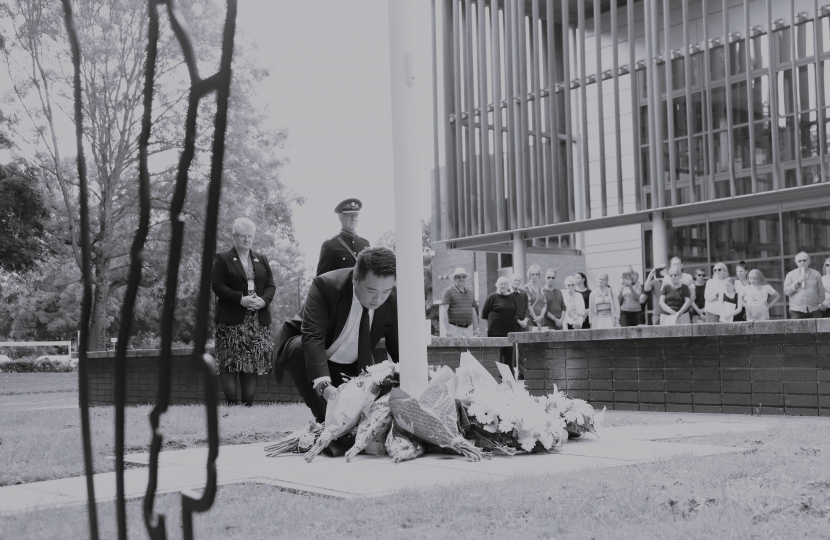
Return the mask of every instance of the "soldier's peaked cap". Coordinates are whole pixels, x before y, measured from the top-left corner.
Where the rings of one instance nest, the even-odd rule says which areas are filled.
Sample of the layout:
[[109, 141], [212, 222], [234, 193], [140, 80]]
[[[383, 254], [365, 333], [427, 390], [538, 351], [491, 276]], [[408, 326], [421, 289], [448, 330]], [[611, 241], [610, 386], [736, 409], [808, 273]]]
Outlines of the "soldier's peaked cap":
[[335, 208], [335, 213], [355, 213], [360, 212], [362, 207], [362, 203], [360, 200], [353, 198], [342, 201]]

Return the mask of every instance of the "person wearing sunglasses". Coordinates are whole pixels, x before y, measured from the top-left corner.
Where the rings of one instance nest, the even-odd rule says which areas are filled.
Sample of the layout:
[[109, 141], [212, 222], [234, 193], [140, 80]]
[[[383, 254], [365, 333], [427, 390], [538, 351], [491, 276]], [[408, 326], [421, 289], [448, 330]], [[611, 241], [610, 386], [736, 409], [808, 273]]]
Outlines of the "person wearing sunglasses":
[[822, 314], [820, 307], [825, 301], [825, 289], [821, 274], [816, 270], [809, 268], [810, 258], [808, 254], [802, 251], [795, 256], [797, 268], [786, 275], [784, 283], [784, 292], [789, 298], [790, 319], [820, 318]]
[[706, 314], [706, 318], [705, 322], [710, 323], [720, 322], [722, 311], [723, 298], [726, 293], [725, 279], [729, 277], [727, 268], [724, 263], [716, 263], [713, 269], [713, 277], [706, 282], [704, 293], [704, 310]]

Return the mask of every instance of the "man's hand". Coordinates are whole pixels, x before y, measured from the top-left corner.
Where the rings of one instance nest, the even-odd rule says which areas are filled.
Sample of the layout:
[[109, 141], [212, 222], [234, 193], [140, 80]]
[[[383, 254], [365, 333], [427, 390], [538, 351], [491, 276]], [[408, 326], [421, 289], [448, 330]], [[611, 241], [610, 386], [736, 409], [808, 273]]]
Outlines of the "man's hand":
[[338, 395], [338, 389], [330, 385], [323, 389], [323, 397], [327, 402], [330, 401]]

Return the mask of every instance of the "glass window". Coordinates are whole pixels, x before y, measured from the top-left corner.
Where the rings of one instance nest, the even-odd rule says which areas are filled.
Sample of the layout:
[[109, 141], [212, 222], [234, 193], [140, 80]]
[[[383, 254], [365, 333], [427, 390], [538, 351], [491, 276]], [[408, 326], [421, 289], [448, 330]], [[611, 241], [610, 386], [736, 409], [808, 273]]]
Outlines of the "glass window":
[[644, 186], [650, 185], [650, 173], [649, 175], [650, 167], [649, 154], [648, 147], [644, 147], [641, 152], [642, 159], [641, 160], [641, 167], [642, 181]]
[[753, 69], [764, 69], [768, 67], [768, 37], [766, 33], [751, 39], [752, 47], [751, 53]]
[[[808, 253], [826, 252], [830, 246], [830, 207], [816, 208], [796, 211], [784, 212], [783, 217], [784, 243], [784, 255], [793, 256], [800, 251], [804, 250]], [[787, 261], [787, 267], [794, 267], [794, 263]]]
[[826, 17], [820, 18], [821, 24], [821, 36], [820, 40], [822, 52], [830, 52], [830, 18]]
[[814, 184], [821, 183], [821, 166], [818, 164], [815, 165], [805, 166], [802, 167], [802, 185], [810, 185]]
[[724, 49], [722, 45], [711, 49], [710, 50], [710, 79], [713, 80], [721, 79], [724, 77], [725, 67]]
[[791, 47], [790, 36], [790, 27], [785, 28], [774, 32], [774, 36], [777, 54], [777, 59], [778, 63], [789, 63], [791, 59], [790, 56]]
[[745, 40], [739, 40], [730, 44], [730, 71], [731, 75], [735, 75], [746, 72], [746, 50], [744, 46]]
[[675, 154], [677, 178], [678, 181], [689, 180], [689, 160], [687, 142], [686, 138], [681, 140], [675, 141]]
[[649, 123], [648, 108], [647, 106], [641, 106], [640, 109], [640, 122], [641, 144], [648, 144]]
[[707, 250], [706, 224], [694, 224], [692, 225], [677, 227], [671, 227], [668, 231], [668, 252], [673, 256], [677, 256], [682, 259], [684, 266], [688, 266], [698, 264], [704, 264], [708, 263]]
[[714, 133], [714, 145], [715, 155], [714, 157], [716, 165], [715, 172], [725, 172], [729, 170], [729, 145], [728, 134], [726, 130]]
[[641, 99], [647, 99], [648, 95], [647, 70], [644, 69], [637, 72], [638, 90], [638, 94]]
[[693, 87], [697, 87], [701, 84], [700, 75], [700, 71], [703, 65], [703, 60], [702, 53], [698, 53], [690, 55], [691, 71], [691, 83]]
[[751, 176], [743, 176], [741, 177], [736, 177], [735, 181], [736, 191], [736, 195], [746, 195], [752, 193], [752, 183]]
[[819, 135], [818, 130], [817, 111], [812, 112], [800, 115], [799, 130], [801, 153], [802, 158], [814, 157], [818, 156], [820, 152], [819, 147]]
[[695, 176], [699, 176], [707, 174], [707, 171], [705, 170], [706, 158], [705, 152], [708, 152], [708, 146], [704, 137], [705, 136], [694, 136], [694, 172]]
[[815, 67], [813, 63], [798, 67], [798, 80], [799, 110], [803, 111], [813, 109], [817, 107], [816, 100]]
[[779, 109], [778, 115], [782, 116], [793, 113], [793, 91], [792, 70], [785, 70], [777, 73], [778, 94], [777, 96]]
[[797, 58], [803, 58], [813, 56], [814, 52], [813, 25], [813, 21], [809, 21], [796, 26], [796, 44]]
[[734, 261], [774, 257], [780, 254], [779, 213], [711, 222], [709, 226], [711, 257], [712, 262], [723, 261]]
[[794, 127], [793, 117], [787, 118], [778, 118], [778, 137], [779, 147], [778, 149], [780, 161], [784, 162], [794, 160], [795, 156]]
[[685, 79], [685, 58], [682, 56], [672, 60], [672, 87], [675, 89], [684, 88], [686, 84]]
[[769, 191], [773, 189], [773, 173], [766, 173], [762, 174], [756, 174], [757, 182], [757, 191], [762, 192]]
[[733, 83], [731, 86], [732, 96], [732, 119], [733, 125], [748, 123], [748, 106], [747, 83], [745, 82]]
[[759, 120], [770, 117], [771, 113], [770, 108], [769, 81], [768, 75], [753, 78], [753, 115], [755, 120]]
[[683, 137], [687, 135], [687, 118], [686, 101], [685, 97], [678, 97], [673, 100], [674, 120], [674, 137]]
[[714, 129], [723, 129], [727, 127], [726, 102], [725, 87], [720, 87], [712, 90], [711, 94], [712, 96], [712, 118]]
[[705, 100], [705, 94], [701, 93], [695, 93], [692, 95], [693, 111], [694, 133], [701, 133], [707, 121], [705, 114], [705, 108], [702, 104]]
[[771, 150], [772, 146], [771, 133], [771, 122], [765, 121], [755, 123], [755, 162], [757, 166], [772, 164], [772, 157]]
[[734, 145], [734, 150], [733, 157], [736, 171], [746, 168], [750, 168], [751, 164], [750, 157], [750, 144], [749, 131], [748, 127], [744, 126], [745, 127], [735, 128], [733, 137]]
[[720, 179], [716, 179], [715, 184], [715, 198], [717, 199], [726, 198], [730, 197], [730, 184], [728, 178], [722, 178]]
[[[830, 60], [826, 60], [822, 62], [823, 83], [824, 95], [824, 106], [830, 105]], [[821, 20], [826, 20], [830, 19], [829, 17]]]

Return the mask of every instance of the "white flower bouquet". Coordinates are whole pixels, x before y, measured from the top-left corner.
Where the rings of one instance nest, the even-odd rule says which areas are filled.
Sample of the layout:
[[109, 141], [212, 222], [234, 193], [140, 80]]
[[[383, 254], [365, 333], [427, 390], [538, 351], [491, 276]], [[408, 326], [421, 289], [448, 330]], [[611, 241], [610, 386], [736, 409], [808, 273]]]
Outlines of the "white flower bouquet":
[[554, 386], [554, 393], [536, 399], [543, 404], [546, 410], [559, 414], [565, 422], [568, 434], [572, 437], [578, 437], [586, 433], [597, 434], [597, 427], [599, 427], [604, 416], [604, 410], [597, 414], [591, 405], [584, 400], [570, 397]]

